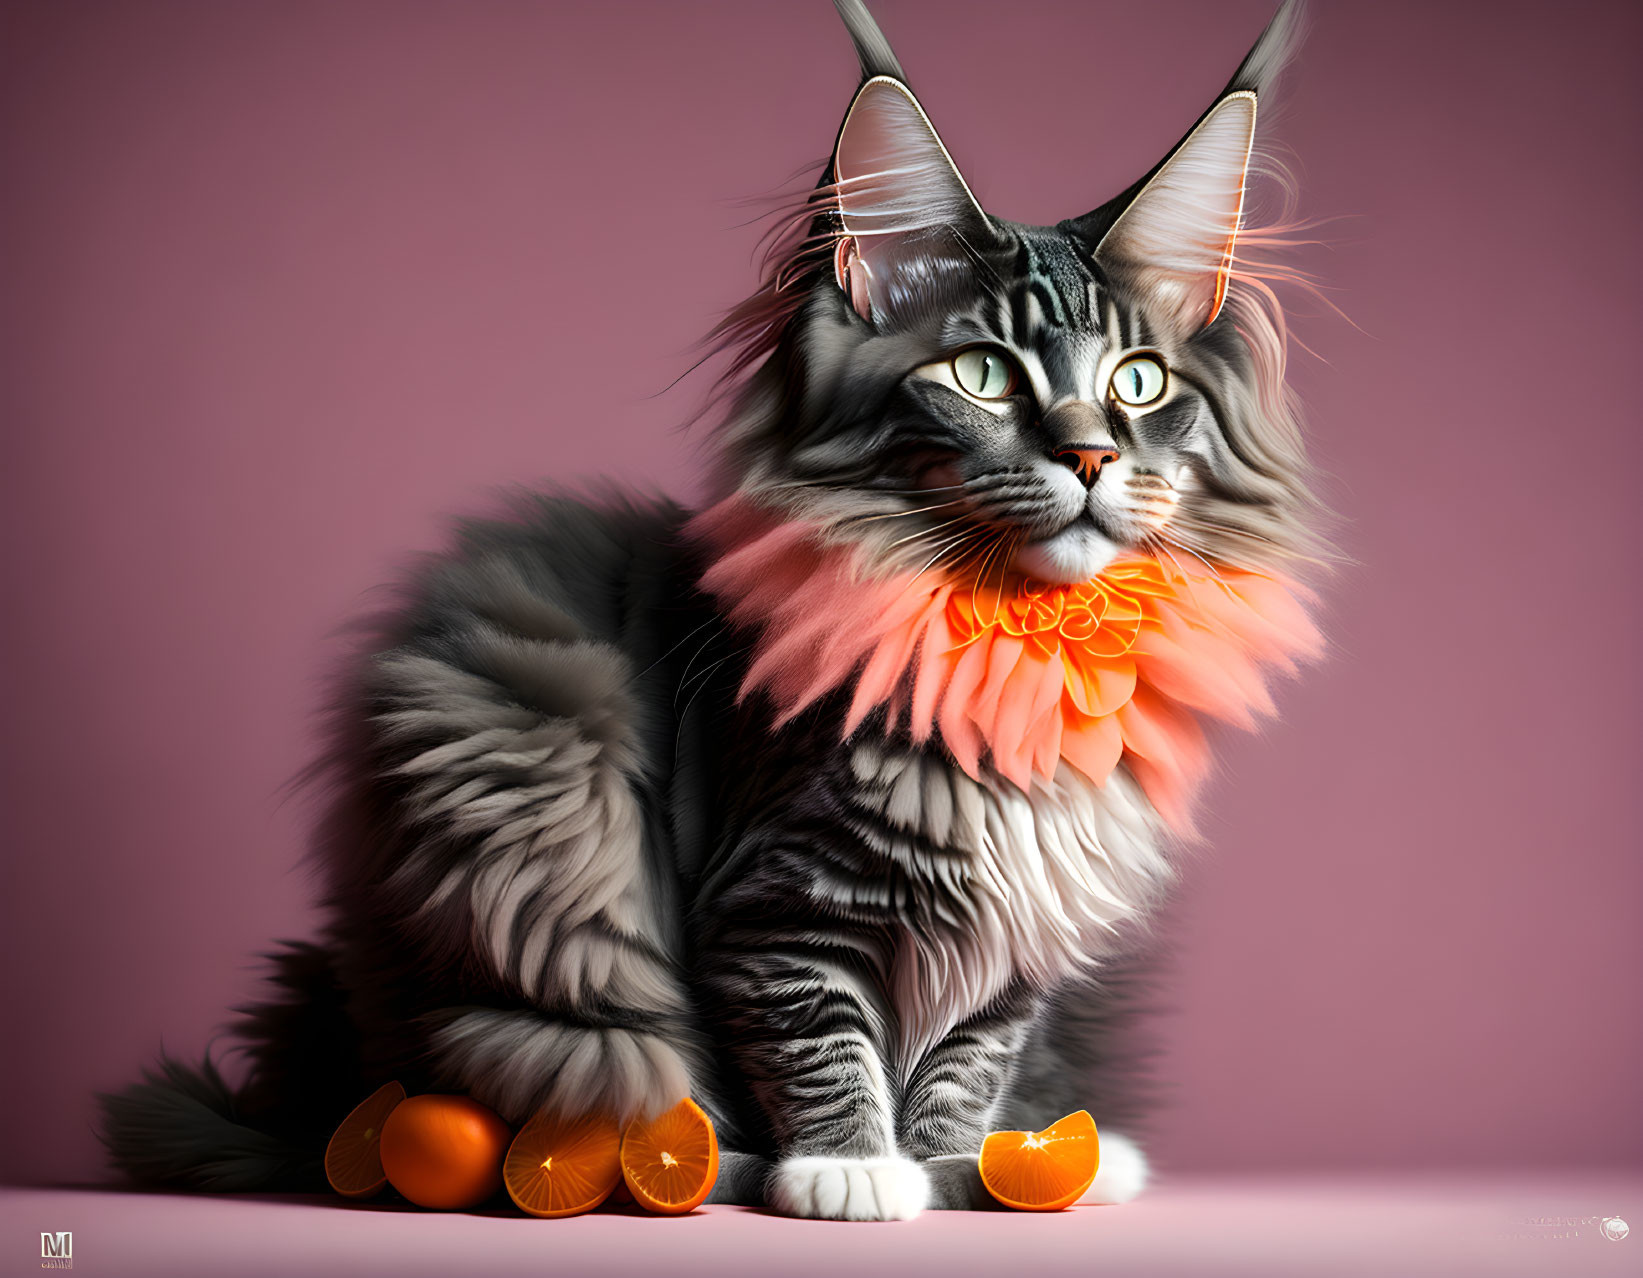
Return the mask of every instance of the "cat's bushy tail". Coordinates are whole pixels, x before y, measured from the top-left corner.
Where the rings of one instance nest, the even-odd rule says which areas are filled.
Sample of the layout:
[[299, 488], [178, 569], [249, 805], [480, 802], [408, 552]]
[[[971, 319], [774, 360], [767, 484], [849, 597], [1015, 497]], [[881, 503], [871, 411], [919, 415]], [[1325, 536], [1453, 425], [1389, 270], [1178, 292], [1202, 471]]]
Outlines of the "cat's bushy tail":
[[265, 1002], [244, 1009], [234, 1029], [252, 1063], [245, 1084], [231, 1088], [208, 1053], [196, 1066], [162, 1055], [155, 1067], [144, 1071], [143, 1081], [98, 1097], [101, 1116], [99, 1134], [115, 1167], [138, 1184], [221, 1192], [324, 1189], [323, 1152], [329, 1132], [362, 1095], [356, 1041], [328, 952], [310, 943], [288, 943], [271, 957], [276, 994]]

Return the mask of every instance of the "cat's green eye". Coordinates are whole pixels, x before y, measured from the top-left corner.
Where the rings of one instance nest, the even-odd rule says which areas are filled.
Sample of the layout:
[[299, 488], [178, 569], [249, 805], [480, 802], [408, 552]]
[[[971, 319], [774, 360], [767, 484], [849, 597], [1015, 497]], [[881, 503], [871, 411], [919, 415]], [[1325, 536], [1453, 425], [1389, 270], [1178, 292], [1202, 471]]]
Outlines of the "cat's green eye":
[[1012, 394], [1018, 381], [1014, 363], [999, 351], [979, 346], [961, 352], [950, 360], [954, 378], [961, 389], [977, 399], [988, 400], [1002, 399]]
[[1143, 355], [1133, 357], [1123, 362], [1114, 373], [1111, 384], [1112, 396], [1123, 404], [1136, 407], [1151, 404], [1161, 397], [1166, 387], [1167, 377], [1163, 362], [1156, 357]]

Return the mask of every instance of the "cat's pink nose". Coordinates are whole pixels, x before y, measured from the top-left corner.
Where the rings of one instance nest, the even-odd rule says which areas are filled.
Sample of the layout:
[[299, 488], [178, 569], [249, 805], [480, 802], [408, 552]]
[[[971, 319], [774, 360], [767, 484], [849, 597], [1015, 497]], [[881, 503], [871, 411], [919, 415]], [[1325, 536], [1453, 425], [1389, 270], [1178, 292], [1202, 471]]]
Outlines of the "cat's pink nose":
[[1093, 486], [1103, 465], [1118, 460], [1120, 454], [1115, 447], [1100, 445], [1079, 445], [1062, 446], [1052, 454], [1053, 459], [1073, 470], [1085, 484], [1086, 488]]

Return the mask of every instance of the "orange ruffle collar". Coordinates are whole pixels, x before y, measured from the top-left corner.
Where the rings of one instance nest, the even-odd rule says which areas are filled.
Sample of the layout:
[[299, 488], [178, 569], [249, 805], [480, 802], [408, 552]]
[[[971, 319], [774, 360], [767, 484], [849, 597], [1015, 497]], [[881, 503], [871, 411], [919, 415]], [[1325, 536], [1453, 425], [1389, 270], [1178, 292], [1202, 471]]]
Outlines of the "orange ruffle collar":
[[1066, 587], [1027, 583], [1010, 594], [910, 573], [887, 578], [868, 577], [853, 547], [825, 544], [811, 525], [778, 516], [738, 495], [698, 515], [686, 530], [713, 552], [700, 583], [737, 624], [757, 631], [754, 655], [740, 690], [742, 698], [763, 690], [785, 723], [835, 689], [854, 686], [842, 733], [847, 738], [882, 707], [889, 731], [903, 726], [917, 743], [937, 735], [962, 770], [979, 779], [984, 762], [1025, 792], [1036, 778], [1050, 781], [1063, 761], [1100, 785], [1122, 761], [1163, 817], [1178, 829], [1190, 829], [1190, 799], [1209, 767], [1200, 714], [1252, 728], [1257, 716], [1275, 713], [1264, 674], [1322, 654], [1322, 638], [1307, 614], [1303, 589], [1276, 577], [1207, 564], [1136, 556], [1115, 562], [1092, 581]]

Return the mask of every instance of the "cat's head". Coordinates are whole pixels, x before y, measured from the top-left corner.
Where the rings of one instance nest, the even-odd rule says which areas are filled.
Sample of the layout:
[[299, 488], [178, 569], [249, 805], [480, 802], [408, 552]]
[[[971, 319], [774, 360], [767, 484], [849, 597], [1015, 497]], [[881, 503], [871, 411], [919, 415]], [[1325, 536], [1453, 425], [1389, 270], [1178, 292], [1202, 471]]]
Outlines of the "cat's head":
[[1292, 4], [1281, 11], [1219, 97], [1159, 166], [1102, 208], [1045, 228], [1008, 223], [981, 210], [860, 0], [835, 0], [855, 39], [864, 72], [821, 185], [809, 196], [762, 289], [721, 325], [720, 338], [736, 350], [736, 390], [722, 435], [728, 487], [866, 548], [870, 562], [890, 568], [998, 579], [1011, 573], [1057, 582], [1087, 581], [1118, 556], [1137, 552], [1277, 569], [1311, 550], [1305, 456], [1283, 379], [1283, 329], [1269, 290], [1243, 272], [1238, 252], [1261, 99], [1296, 28]]

